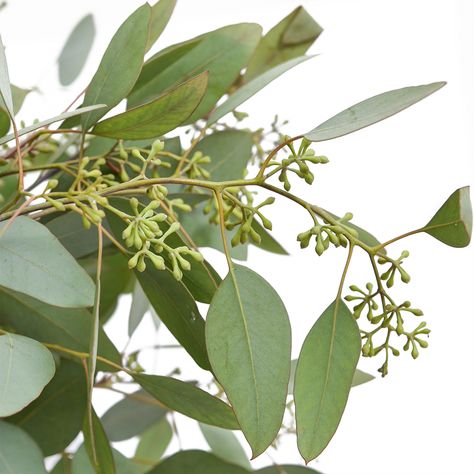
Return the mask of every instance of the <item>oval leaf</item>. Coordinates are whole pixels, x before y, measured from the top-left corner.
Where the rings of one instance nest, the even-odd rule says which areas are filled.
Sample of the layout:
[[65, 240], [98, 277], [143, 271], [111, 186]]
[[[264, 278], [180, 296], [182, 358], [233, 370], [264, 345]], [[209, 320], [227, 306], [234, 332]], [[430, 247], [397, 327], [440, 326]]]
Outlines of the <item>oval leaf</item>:
[[170, 377], [142, 374], [132, 374], [135, 381], [166, 408], [176, 411], [196, 420], [208, 424], [228, 429], [240, 429], [231, 408], [221, 400], [198, 388], [191, 384]]
[[95, 35], [95, 26], [92, 14], [88, 14], [78, 23], [70, 34], [58, 58], [59, 78], [61, 85], [66, 86], [70, 85], [79, 75], [84, 66], [91, 49]]
[[209, 357], [215, 375], [224, 388], [244, 434], [252, 448], [254, 458], [265, 450], [275, 438], [280, 428], [284, 412], [290, 371], [291, 333], [287, 312], [280, 298], [273, 288], [259, 275], [248, 268], [236, 265], [222, 282], [211, 303], [206, 322], [206, 339]]
[[130, 109], [125, 112], [100, 122], [90, 132], [97, 135], [121, 139], [134, 140], [159, 137], [181, 125], [193, 112], [200, 102], [206, 90], [207, 84], [207, 71], [195, 77], [162, 95], [156, 99], [143, 105]]
[[329, 140], [346, 135], [381, 121], [403, 110], [416, 103], [435, 92], [444, 86], [447, 82], [437, 82], [432, 84], [408, 87], [389, 91], [375, 96], [361, 102], [341, 112], [318, 126], [309, 132], [305, 134], [305, 138], [314, 142]]
[[464, 187], [457, 190], [451, 195], [428, 223], [422, 230], [449, 246], [456, 247], [465, 247], [470, 243], [472, 232], [472, 208], [470, 198], [469, 187]]
[[161, 459], [173, 437], [173, 431], [169, 422], [165, 418], [152, 426], [146, 431], [143, 433], [137, 446], [134, 458], [137, 462], [150, 466], [158, 463]]
[[[0, 236], [0, 258], [1, 264], [0, 285], [29, 295], [44, 302], [61, 307], [88, 307], [94, 304], [94, 282], [45, 226], [31, 219], [24, 217], [17, 217], [11, 226]], [[6, 223], [2, 221], [0, 228], [1, 234]]]
[[361, 345], [359, 329], [350, 311], [342, 300], [338, 299], [327, 308], [316, 322], [305, 339], [297, 365], [295, 377], [294, 392], [296, 414], [298, 449], [307, 463], [317, 457], [325, 448], [334, 434], [340, 421], [345, 407], [360, 353]]
[[37, 341], [20, 335], [8, 333], [0, 336], [0, 417], [5, 417], [20, 411], [38, 397], [55, 373], [55, 363], [50, 351]]
[[0, 35], [0, 100], [0, 106], [5, 109], [8, 113], [11, 118], [14, 114], [13, 100], [9, 76], [7, 60], [6, 61], [5, 48], [3, 42]]

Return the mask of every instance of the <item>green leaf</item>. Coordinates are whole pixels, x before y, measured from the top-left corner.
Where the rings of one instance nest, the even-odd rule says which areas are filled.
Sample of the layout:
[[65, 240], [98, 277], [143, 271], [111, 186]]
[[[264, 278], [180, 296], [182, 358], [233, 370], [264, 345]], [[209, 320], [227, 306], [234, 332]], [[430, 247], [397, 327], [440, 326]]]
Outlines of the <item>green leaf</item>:
[[102, 423], [105, 431], [109, 439], [114, 442], [128, 439], [140, 434], [165, 416], [168, 411], [158, 404], [155, 399], [142, 390], [140, 390], [125, 397], [107, 410], [102, 417]]
[[[82, 445], [76, 452], [72, 461], [71, 468], [69, 471], [64, 472], [64, 474], [97, 474], [92, 465], [88, 457], [84, 445]], [[144, 471], [131, 460], [126, 457], [117, 450], [112, 447], [111, 452], [115, 467], [114, 474], [139, 474]]]
[[191, 384], [169, 377], [134, 373], [132, 375], [135, 381], [151, 395], [161, 403], [167, 409], [176, 411], [196, 420], [208, 424], [228, 429], [240, 429], [231, 407], [219, 399], [200, 389]]
[[361, 102], [339, 113], [316, 127], [304, 136], [309, 140], [315, 142], [325, 141], [340, 137], [362, 129], [392, 116], [416, 103], [435, 92], [444, 86], [447, 82], [437, 82], [432, 84], [407, 87], [386, 92], [375, 96]]
[[[36, 130], [50, 125], [54, 123], [62, 121], [72, 117], [78, 116], [89, 112], [104, 108], [105, 106], [103, 104], [99, 104], [86, 107], [82, 107], [72, 111], [66, 112], [57, 116], [38, 122], [37, 122], [32, 125], [19, 130], [18, 132], [18, 136], [24, 135]], [[0, 138], [0, 145], [1, 145], [16, 138], [14, 134], [10, 134]]]
[[136, 280], [132, 296], [132, 301], [129, 314], [128, 325], [128, 336], [131, 337], [138, 326], [142, 320], [144, 315], [150, 308], [150, 303], [148, 299], [140, 285], [140, 283]]
[[465, 247], [470, 243], [472, 232], [472, 207], [471, 205], [469, 187], [464, 187], [455, 191], [446, 201], [422, 230], [447, 245], [454, 247]]
[[0, 179], [0, 202], [3, 205], [9, 201], [16, 193], [18, 189], [18, 175], [9, 175], [11, 176], [6, 176]]
[[156, 99], [100, 122], [91, 130], [92, 134], [120, 139], [134, 140], [158, 137], [173, 130], [179, 126], [193, 113], [205, 94], [207, 86], [207, 71], [168, 91]]
[[22, 473], [35, 474], [46, 474], [43, 461], [43, 456], [39, 448], [30, 437], [22, 430], [16, 426], [0, 420], [0, 472], [6, 474], [18, 474]]
[[[91, 464], [94, 468], [93, 472], [97, 474], [115, 474], [116, 472], [114, 459], [109, 441], [102, 425], [93, 408], [91, 406], [92, 414], [92, 427], [89, 423], [88, 416], [85, 417], [83, 429], [84, 441], [84, 445]], [[84, 472], [81, 469], [81, 474]]]
[[357, 363], [360, 355], [361, 345], [359, 329], [350, 311], [341, 299], [337, 299], [324, 311], [308, 334], [303, 344], [296, 370], [294, 392], [296, 415], [298, 447], [301, 454], [307, 463], [317, 457], [325, 448], [334, 434], [342, 416], [348, 397]]
[[298, 7], [274, 27], [262, 38], [249, 63], [243, 81], [248, 82], [270, 69], [295, 58], [302, 56], [317, 39], [323, 30], [307, 12], [302, 6]]
[[226, 392], [244, 434], [252, 448], [254, 458], [265, 450], [275, 438], [280, 428], [284, 412], [290, 371], [291, 331], [287, 313], [282, 301], [273, 288], [259, 275], [246, 267], [235, 266], [223, 281], [210, 306], [206, 321], [206, 339], [209, 357], [215, 376]]
[[252, 227], [260, 236], [261, 240], [259, 244], [257, 244], [250, 240], [250, 244], [267, 251], [273, 253], [281, 255], [288, 255], [288, 252], [284, 249], [280, 243], [273, 238], [273, 237], [258, 221], [254, 220], [252, 223]]
[[139, 462], [150, 466], [158, 463], [161, 459], [173, 437], [172, 427], [164, 417], [162, 420], [156, 423], [143, 433], [137, 446], [134, 458]]
[[18, 412], [38, 397], [55, 373], [55, 364], [51, 352], [37, 341], [20, 335], [8, 333], [0, 336], [0, 417], [5, 417]]
[[[91, 331], [92, 317], [91, 313], [85, 309], [68, 309], [52, 306], [22, 294], [0, 287], [0, 324], [12, 328], [16, 331], [41, 342], [56, 344], [72, 350], [88, 353], [89, 348], [89, 335]], [[121, 363], [120, 355], [103, 330], [100, 328], [99, 339], [99, 355], [117, 364]], [[103, 363], [98, 363], [98, 370], [115, 371], [115, 369]]]
[[269, 466], [262, 469], [257, 470], [255, 474], [312, 474], [310, 473], [317, 474], [321, 474], [321, 472], [307, 467], [296, 465], [275, 465], [273, 466]]
[[148, 40], [148, 27], [151, 15], [151, 9], [148, 4], [144, 4], [135, 11], [119, 28], [109, 44], [103, 56], [95, 74], [87, 88], [82, 105], [87, 106], [102, 103], [107, 105], [100, 110], [84, 115], [81, 120], [83, 130], [87, 130], [129, 94], [139, 76], [142, 66]]
[[60, 364], [53, 378], [38, 398], [19, 413], [6, 420], [15, 424], [27, 432], [36, 442], [46, 457], [64, 450], [73, 440], [81, 429], [86, 407], [87, 398], [85, 373], [81, 365], [62, 358]]
[[153, 45], [161, 35], [168, 23], [174, 10], [176, 4], [176, 0], [161, 0], [151, 7], [151, 16], [149, 26], [149, 30], [148, 39], [146, 47], [146, 52], [148, 52]]
[[133, 107], [154, 99], [169, 89], [204, 71], [209, 71], [208, 88], [203, 100], [188, 120], [188, 123], [193, 123], [211, 110], [221, 96], [225, 94], [240, 74], [241, 69], [246, 65], [260, 38], [261, 30], [260, 25], [244, 23], [228, 26], [205, 34], [183, 44], [177, 45], [158, 53], [147, 62], [139, 79], [128, 99], [128, 107]]
[[271, 82], [289, 70], [301, 63], [309, 59], [314, 56], [302, 56], [290, 60], [276, 66], [264, 72], [237, 89], [234, 93], [229, 96], [226, 101], [217, 107], [211, 114], [207, 122], [208, 125], [211, 125], [246, 101]]
[[81, 19], [70, 34], [58, 58], [59, 78], [61, 85], [66, 86], [70, 85], [79, 75], [83, 68], [91, 50], [95, 35], [95, 27], [92, 14], [89, 14]]
[[55, 464], [53, 469], [50, 471], [50, 474], [72, 474], [72, 461], [73, 460], [68, 457], [61, 457], [61, 459]]
[[157, 466], [150, 470], [147, 474], [181, 474], [185, 473], [200, 474], [248, 474], [247, 470], [239, 466], [228, 463], [208, 452], [195, 450], [189, 450], [187, 451], [180, 451], [161, 462]]
[[8, 113], [10, 117], [14, 117], [14, 111], [12, 93], [10, 83], [7, 60], [5, 54], [5, 48], [2, 40], [0, 35], [0, 100], [0, 106], [5, 109]]
[[[21, 108], [26, 97], [34, 89], [26, 89], [20, 88], [12, 84], [11, 88], [13, 104], [13, 111], [15, 116]], [[3, 104], [0, 98], [0, 137], [5, 135], [9, 131], [10, 127], [10, 117]]]
[[364, 384], [374, 379], [375, 377], [361, 370], [357, 369], [356, 368], [353, 378], [351, 386], [354, 387], [359, 385]]
[[2, 262], [2, 270], [0, 274], [0, 285], [29, 295], [47, 303], [62, 307], [85, 307], [92, 306], [94, 301], [94, 283], [87, 274], [47, 228], [41, 224], [29, 218], [20, 216], [16, 218], [12, 225], [3, 233], [6, 222], [0, 223], [0, 258]]
[[200, 423], [199, 425], [202, 433], [206, 441], [214, 454], [225, 461], [242, 467], [250, 471], [252, 467], [241, 445], [236, 437], [231, 431], [216, 427]]
[[196, 301], [203, 302], [209, 305], [221, 281], [220, 277], [214, 268], [205, 259], [202, 263], [194, 264], [194, 261], [190, 270], [183, 274], [182, 282], [190, 292]]

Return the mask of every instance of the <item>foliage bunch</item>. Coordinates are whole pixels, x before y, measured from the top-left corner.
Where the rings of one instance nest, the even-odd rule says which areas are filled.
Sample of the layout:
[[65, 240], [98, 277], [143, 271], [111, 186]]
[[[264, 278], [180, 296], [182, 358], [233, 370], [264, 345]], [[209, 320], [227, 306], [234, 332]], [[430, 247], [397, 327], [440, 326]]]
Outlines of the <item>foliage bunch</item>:
[[[142, 5], [122, 24], [110, 43], [95, 74], [84, 93], [77, 98], [81, 105], [60, 115], [19, 129], [14, 119], [27, 92], [10, 84], [3, 45], [0, 52], [1, 79], [0, 83], [3, 156], [0, 171], [2, 206], [0, 213], [0, 417], [0, 467], [5, 458], [20, 472], [44, 472], [43, 457], [62, 454], [53, 472], [133, 472], [163, 473], [194, 472], [246, 472], [252, 468], [230, 430], [242, 430], [256, 458], [284, 433], [296, 431], [299, 450], [306, 463], [320, 455], [332, 437], [342, 416], [351, 387], [368, 378], [356, 368], [360, 357], [382, 357], [381, 375], [387, 375], [390, 356], [401, 354], [393, 338], [402, 337], [404, 349], [417, 359], [429, 333], [421, 310], [391, 295], [393, 285], [411, 281], [405, 266], [408, 250], [396, 258], [386, 251], [391, 244], [416, 233], [426, 233], [453, 247], [465, 247], [470, 241], [472, 222], [468, 188], [455, 190], [427, 224], [383, 243], [353, 223], [352, 212], [340, 217], [290, 192], [296, 179], [312, 186], [319, 168], [330, 161], [317, 153], [316, 143], [351, 133], [391, 116], [440, 89], [444, 82], [410, 87], [379, 94], [340, 113], [306, 133], [291, 137], [283, 134], [277, 118], [268, 131], [245, 128], [246, 115], [235, 109], [275, 78], [309, 58], [305, 53], [323, 31], [301, 6], [263, 36], [257, 24], [230, 25], [147, 56], [166, 25], [174, 7], [174, 0], [161, 0], [154, 5]], [[331, 248], [346, 248], [347, 258], [335, 298], [315, 323], [302, 346], [299, 361], [291, 361], [291, 330], [288, 314], [278, 294], [261, 276], [233, 260], [244, 259], [249, 244], [280, 254], [286, 252], [270, 233], [272, 225], [265, 212], [277, 198], [288, 199], [307, 212], [309, 225], [296, 236], [302, 248], [313, 247], [318, 257]], [[207, 389], [174, 377], [144, 373], [140, 363], [140, 351], [120, 353], [101, 328], [114, 312], [120, 294], [134, 292], [128, 328], [130, 338], [150, 306], [186, 352], [214, 380]], [[95, 31], [91, 15], [80, 22], [67, 41], [59, 60], [60, 81], [65, 85], [72, 83], [85, 61]], [[214, 453], [183, 451], [160, 461], [174, 433], [172, 426], [173, 411], [197, 420]], [[345, 296], [346, 277], [356, 247], [366, 253], [374, 277], [363, 289], [353, 284]], [[138, 387], [99, 419], [92, 405], [92, 392], [97, 387], [118, 392], [123, 382]], [[224, 280], [201, 255], [199, 247], [216, 247], [224, 252], [229, 268]], [[109, 444], [138, 435], [140, 440], [134, 459], [127, 459]], [[75, 453], [68, 447], [81, 431], [85, 443]], [[126, 99], [126, 111], [114, 115], [114, 108]], [[205, 320], [196, 303], [209, 305]], [[261, 473], [283, 472], [279, 466], [265, 469]], [[23, 454], [15, 457], [13, 446]], [[285, 411], [291, 420], [283, 423]]]

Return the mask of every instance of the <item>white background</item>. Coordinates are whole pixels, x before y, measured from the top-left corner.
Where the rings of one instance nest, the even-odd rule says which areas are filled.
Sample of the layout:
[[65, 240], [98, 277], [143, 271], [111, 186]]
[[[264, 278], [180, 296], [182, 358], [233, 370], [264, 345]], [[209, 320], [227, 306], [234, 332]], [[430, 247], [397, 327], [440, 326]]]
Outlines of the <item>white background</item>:
[[[318, 170], [312, 188], [302, 185], [294, 189], [306, 198], [339, 214], [352, 210], [358, 224], [371, 230], [382, 241], [424, 224], [455, 189], [473, 183], [473, 159], [474, 8], [471, 0], [306, 0], [240, 1], [179, 0], [173, 19], [154, 50], [226, 24], [247, 21], [259, 22], [267, 30], [301, 3], [326, 30], [311, 51], [321, 55], [286, 74], [240, 108], [252, 115], [251, 126], [269, 125], [275, 113], [290, 121], [286, 133], [293, 135], [304, 132], [348, 106], [385, 90], [447, 79], [449, 85], [416, 106], [380, 124], [341, 139], [319, 144], [315, 150], [330, 157], [331, 163]], [[450, 249], [427, 235], [418, 235], [390, 249], [395, 257], [406, 247], [412, 252], [406, 265], [412, 276], [411, 285], [400, 287], [399, 295], [424, 310], [431, 332], [430, 347], [414, 362], [407, 353], [391, 361], [389, 376], [352, 390], [342, 423], [328, 448], [313, 465], [328, 474], [385, 473], [425, 474], [472, 473], [474, 469], [473, 288], [473, 249]], [[88, 83], [113, 32], [140, 2], [111, 0], [74, 2], [55, 0], [10, 0], [8, 8], [0, 13], [1, 34], [6, 45], [12, 83], [25, 87], [38, 85], [43, 94], [28, 97], [22, 115], [24, 119], [45, 118], [59, 113]], [[319, 314], [334, 297], [346, 252], [331, 250], [319, 259], [311, 249], [300, 251], [294, 236], [311, 225], [306, 215], [291, 204], [279, 201], [272, 212], [275, 234], [293, 255], [281, 258], [252, 248], [248, 265], [270, 281], [284, 299], [293, 324], [295, 358], [305, 336]], [[60, 88], [54, 61], [72, 27], [84, 14], [92, 12], [99, 31], [85, 71], [69, 89]], [[177, 419], [184, 448], [206, 447], [195, 425], [181, 417]], [[107, 329], [121, 349], [129, 300], [124, 298], [117, 316]], [[347, 280], [362, 285], [370, 276], [367, 259], [358, 254]], [[300, 462], [293, 438], [288, 438], [272, 457], [281, 462]], [[162, 374], [184, 359], [176, 352], [162, 352], [153, 365]], [[153, 343], [149, 321], [140, 328], [131, 347]], [[210, 250], [204, 254], [224, 273], [223, 256]], [[359, 366], [375, 374], [380, 362], [363, 360]], [[114, 399], [101, 393], [97, 399], [100, 412]], [[255, 461], [256, 467], [270, 463], [265, 454]], [[120, 448], [131, 455], [133, 443], [121, 443]], [[187, 363], [187, 374], [197, 375], [192, 363]]]

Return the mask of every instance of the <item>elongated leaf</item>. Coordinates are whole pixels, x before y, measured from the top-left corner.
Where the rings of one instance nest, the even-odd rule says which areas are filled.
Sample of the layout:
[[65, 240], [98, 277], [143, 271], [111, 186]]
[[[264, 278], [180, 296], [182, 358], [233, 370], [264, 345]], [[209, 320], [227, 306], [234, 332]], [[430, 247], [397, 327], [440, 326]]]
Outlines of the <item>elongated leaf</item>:
[[[0, 323], [15, 330], [24, 335], [44, 343], [57, 344], [66, 348], [82, 352], [88, 352], [89, 342], [89, 335], [91, 330], [92, 318], [91, 313], [84, 309], [66, 309], [52, 306], [22, 294], [0, 287]], [[120, 354], [101, 328], [99, 335], [99, 355], [117, 364], [121, 362]], [[99, 370], [114, 371], [115, 369], [102, 363], [98, 363]]]
[[40, 450], [28, 434], [16, 426], [0, 420], [0, 472], [7, 474], [25, 473], [38, 474], [46, 474], [46, 470], [43, 462], [43, 456]]
[[252, 448], [253, 457], [258, 456], [269, 446], [279, 431], [284, 413], [290, 371], [291, 331], [287, 313], [282, 301], [273, 288], [260, 276], [246, 267], [236, 266], [223, 281], [210, 306], [206, 321], [206, 341], [212, 368], [219, 382], [224, 388], [244, 434]]
[[116, 472], [114, 459], [109, 441], [101, 423], [93, 408], [92, 408], [92, 426], [89, 425], [88, 415], [85, 417], [83, 429], [84, 441], [84, 445], [91, 464], [94, 468], [93, 472], [97, 474], [115, 474]]
[[6, 420], [15, 424], [27, 432], [36, 442], [41, 449], [45, 457], [59, 452], [65, 449], [77, 435], [81, 429], [86, 407], [87, 398], [86, 387], [86, 380], [83, 368], [78, 364], [62, 358], [60, 365], [51, 381], [46, 387], [40, 396], [19, 413]]
[[144, 315], [150, 308], [150, 303], [148, 299], [140, 285], [136, 280], [132, 296], [132, 301], [129, 314], [128, 325], [128, 334], [130, 338], [138, 326], [142, 320]]
[[105, 431], [108, 437], [111, 441], [120, 441], [128, 439], [141, 433], [158, 421], [162, 419], [168, 411], [158, 404], [155, 399], [142, 390], [140, 390], [125, 397], [107, 410], [102, 419], [102, 423]]
[[137, 462], [149, 465], [157, 464], [161, 459], [173, 437], [173, 432], [170, 424], [165, 418], [156, 423], [143, 433], [137, 446], [134, 458]]
[[55, 372], [54, 360], [49, 350], [37, 341], [20, 335], [8, 333], [0, 336], [0, 417], [8, 416], [18, 412], [37, 398], [53, 376]]
[[249, 242], [250, 244], [267, 251], [273, 253], [281, 255], [288, 255], [288, 253], [282, 245], [277, 241], [274, 238], [256, 219], [252, 223], [252, 227], [259, 235], [261, 239], [260, 243], [258, 244], [252, 241]]
[[202, 433], [206, 441], [214, 454], [225, 461], [242, 467], [250, 471], [252, 468], [250, 463], [241, 445], [232, 431], [200, 423], [199, 425]]
[[148, 40], [148, 28], [152, 10], [148, 4], [144, 4], [135, 11], [119, 28], [106, 49], [98, 68], [87, 89], [84, 98], [83, 105], [87, 106], [102, 103], [107, 105], [103, 109], [83, 115], [81, 122], [83, 130], [87, 130], [99, 119], [126, 97], [133, 87], [140, 73]]
[[[75, 453], [72, 462], [70, 470], [60, 474], [97, 474], [96, 470], [93, 468], [84, 446], [83, 444]], [[111, 452], [115, 467], [115, 474], [139, 474], [145, 471], [142, 469], [131, 460], [126, 457], [117, 450], [112, 447]]]
[[165, 407], [168, 409], [176, 411], [196, 420], [208, 424], [228, 429], [240, 429], [231, 408], [226, 403], [193, 385], [170, 377], [142, 374], [133, 374], [134, 380], [139, 384]]
[[[2, 263], [2, 270], [0, 274], [0, 285], [29, 295], [47, 303], [62, 307], [85, 307], [92, 306], [94, 299], [94, 283], [86, 273], [46, 227], [31, 219], [24, 217], [17, 217], [11, 226], [0, 238], [0, 259]], [[6, 223], [1, 222], [0, 227], [1, 233]]]
[[193, 113], [205, 94], [207, 85], [207, 72], [204, 72], [160, 96], [152, 101], [128, 110], [121, 114], [109, 118], [99, 123], [92, 129], [91, 133], [102, 136], [111, 137], [121, 139], [134, 140], [158, 137], [173, 130], [179, 126]]
[[232, 94], [228, 98], [225, 102], [220, 105], [213, 111], [208, 120], [208, 125], [211, 125], [246, 101], [271, 82], [289, 70], [301, 63], [309, 59], [314, 56], [302, 56], [290, 60], [276, 66], [264, 72], [260, 75], [251, 80], [239, 88]]
[[159, 0], [156, 4], [151, 7], [151, 16], [150, 20], [149, 29], [148, 39], [146, 47], [146, 52], [150, 51], [149, 50], [161, 35], [168, 23], [170, 19], [176, 4], [176, 0]]
[[[34, 89], [24, 89], [16, 86], [12, 84], [11, 88], [13, 104], [13, 111], [15, 116], [21, 108], [26, 97]], [[0, 97], [0, 137], [8, 133], [10, 126], [10, 118], [9, 114], [6, 110], [5, 105]]]
[[71, 33], [62, 49], [58, 58], [59, 78], [61, 85], [66, 86], [70, 85], [79, 75], [83, 68], [92, 47], [95, 35], [95, 28], [93, 16], [90, 13], [80, 20]]
[[13, 117], [14, 113], [13, 101], [8, 69], [8, 66], [5, 54], [5, 48], [2, 40], [0, 35], [0, 97], [2, 102], [1, 106], [4, 107], [10, 116]]
[[447, 245], [454, 247], [465, 247], [470, 243], [472, 232], [472, 208], [470, 198], [469, 187], [464, 187], [455, 191], [447, 200], [423, 229], [423, 231], [429, 234]]
[[296, 465], [277, 465], [273, 466], [269, 466], [265, 468], [256, 471], [257, 474], [312, 474], [310, 473], [317, 474], [321, 474], [321, 472], [307, 467]]
[[248, 474], [247, 470], [241, 467], [224, 461], [212, 454], [204, 451], [192, 450], [187, 451], [181, 451], [175, 454], [161, 462], [157, 466], [150, 470], [147, 474], [180, 474], [184, 473], [203, 474]]
[[307, 12], [301, 5], [294, 10], [267, 33], [260, 41], [249, 63], [243, 81], [248, 82], [272, 68], [278, 65], [303, 55], [316, 40], [323, 30]]
[[407, 87], [386, 92], [375, 96], [361, 102], [343, 111], [319, 125], [304, 136], [309, 140], [315, 142], [330, 140], [343, 136], [359, 130], [381, 121], [392, 116], [416, 103], [440, 89], [447, 84], [444, 82], [438, 82], [430, 84], [417, 86]]
[[296, 415], [298, 446], [300, 453], [307, 462], [317, 457], [325, 448], [334, 434], [342, 416], [348, 397], [361, 348], [359, 329], [350, 311], [341, 299], [337, 299], [323, 313], [310, 331], [303, 344], [296, 370], [294, 392]]
[[213, 31], [180, 45], [175, 45], [173, 49], [169, 48], [151, 58], [145, 65], [143, 73], [137, 82], [136, 86], [128, 98], [128, 107], [133, 107], [154, 99], [169, 89], [204, 71], [209, 71], [209, 80], [207, 92], [200, 104], [188, 120], [190, 124], [209, 112], [223, 94], [224, 95], [237, 78], [242, 68], [246, 65], [260, 38], [261, 30], [260, 26], [255, 24], [235, 24]]
[[375, 377], [361, 370], [357, 369], [356, 370], [354, 374], [351, 386], [353, 387], [358, 386], [362, 384], [364, 384], [374, 379]]
[[[89, 112], [105, 108], [104, 104], [99, 104], [85, 107], [82, 107], [72, 111], [64, 113], [54, 117], [35, 123], [32, 125], [19, 130], [18, 132], [18, 136], [22, 136], [36, 130], [50, 125], [54, 123], [62, 121], [72, 117], [78, 116]], [[14, 134], [10, 134], [0, 138], [0, 145], [1, 145], [16, 138]]]

